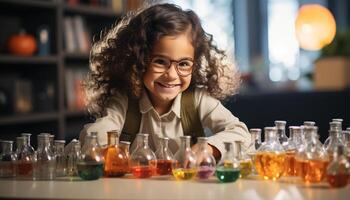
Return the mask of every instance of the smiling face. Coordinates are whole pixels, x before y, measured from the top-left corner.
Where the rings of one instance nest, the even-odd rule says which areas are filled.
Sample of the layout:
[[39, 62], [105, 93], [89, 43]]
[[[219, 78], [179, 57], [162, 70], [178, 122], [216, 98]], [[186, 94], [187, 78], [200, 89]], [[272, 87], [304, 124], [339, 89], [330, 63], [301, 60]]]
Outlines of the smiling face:
[[[155, 108], [164, 105], [170, 105], [175, 98], [180, 93], [184, 91], [189, 87], [191, 80], [192, 75], [184, 76], [179, 76], [179, 75], [176, 69], [176, 63], [172, 62], [171, 66], [164, 72], [159, 72], [152, 67], [152, 64], [149, 65], [143, 77], [143, 81], [153, 105]], [[152, 54], [152, 57], [158, 57], [168, 59], [172, 61], [190, 60], [194, 60], [194, 49], [189, 38], [188, 34], [182, 34], [175, 36], [165, 36], [160, 38], [160, 40], [155, 43]], [[161, 64], [162, 60], [158, 60], [154, 61]], [[181, 62], [179, 65], [181, 68]]]

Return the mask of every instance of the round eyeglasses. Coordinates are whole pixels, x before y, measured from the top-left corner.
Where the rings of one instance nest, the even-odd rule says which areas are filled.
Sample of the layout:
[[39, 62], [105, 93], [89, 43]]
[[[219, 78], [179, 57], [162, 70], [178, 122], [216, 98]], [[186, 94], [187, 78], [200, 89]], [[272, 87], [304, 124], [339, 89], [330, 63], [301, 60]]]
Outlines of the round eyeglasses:
[[163, 73], [167, 71], [171, 66], [174, 62], [175, 64], [175, 68], [179, 76], [183, 76], [184, 77], [190, 75], [192, 72], [194, 64], [193, 60], [187, 58], [179, 60], [173, 60], [163, 56], [155, 56], [151, 58], [150, 66], [154, 72], [159, 73]]

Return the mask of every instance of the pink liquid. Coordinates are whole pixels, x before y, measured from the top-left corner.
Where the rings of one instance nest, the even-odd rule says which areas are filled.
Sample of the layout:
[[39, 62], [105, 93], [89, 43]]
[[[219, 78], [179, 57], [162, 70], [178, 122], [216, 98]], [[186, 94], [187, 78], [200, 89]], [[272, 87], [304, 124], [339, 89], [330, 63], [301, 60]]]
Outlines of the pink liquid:
[[201, 179], [207, 179], [214, 174], [215, 170], [215, 168], [214, 167], [206, 166], [200, 166], [198, 169], [197, 173], [197, 177]]

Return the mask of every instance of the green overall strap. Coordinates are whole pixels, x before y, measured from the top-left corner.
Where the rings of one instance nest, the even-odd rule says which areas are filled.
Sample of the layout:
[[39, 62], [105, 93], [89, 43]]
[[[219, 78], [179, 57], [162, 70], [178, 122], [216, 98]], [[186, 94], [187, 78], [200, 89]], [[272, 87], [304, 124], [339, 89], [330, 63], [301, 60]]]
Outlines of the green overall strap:
[[119, 140], [122, 141], [128, 141], [132, 143], [134, 140], [136, 136], [136, 135], [139, 131], [141, 120], [141, 115], [139, 107], [139, 104], [137, 99], [134, 99], [128, 98], [128, 106], [124, 124]]
[[194, 145], [197, 141], [197, 137], [203, 137], [204, 135], [204, 131], [201, 122], [199, 118], [199, 115], [197, 107], [195, 105], [194, 90], [188, 89], [182, 93], [181, 104], [181, 112], [180, 110], [181, 122], [182, 126], [184, 135], [187, 135], [191, 136], [191, 141]]

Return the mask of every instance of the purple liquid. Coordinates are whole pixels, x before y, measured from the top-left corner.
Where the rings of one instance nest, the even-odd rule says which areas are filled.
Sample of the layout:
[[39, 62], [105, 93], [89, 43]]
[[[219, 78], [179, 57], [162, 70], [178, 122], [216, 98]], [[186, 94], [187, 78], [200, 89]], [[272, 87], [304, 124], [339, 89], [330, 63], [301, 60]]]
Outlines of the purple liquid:
[[201, 179], [207, 179], [214, 174], [215, 170], [215, 168], [210, 166], [200, 166], [198, 169], [197, 173], [197, 177]]

